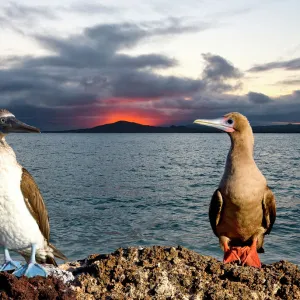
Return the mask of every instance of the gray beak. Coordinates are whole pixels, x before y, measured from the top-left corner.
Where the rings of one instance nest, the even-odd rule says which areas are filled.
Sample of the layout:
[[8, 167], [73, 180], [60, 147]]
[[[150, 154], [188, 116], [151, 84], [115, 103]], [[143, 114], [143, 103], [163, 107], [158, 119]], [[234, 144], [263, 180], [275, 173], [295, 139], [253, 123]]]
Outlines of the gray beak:
[[40, 130], [37, 128], [26, 124], [20, 121], [13, 117], [14, 118], [9, 118], [9, 120], [7, 120], [7, 123], [5, 127], [5, 131], [8, 133], [12, 132], [19, 133], [29, 132], [33, 133], [40, 133]]
[[198, 119], [193, 122], [193, 123], [201, 125], [203, 125], [216, 128], [226, 132], [228, 133], [233, 132], [235, 131], [233, 127], [233, 125], [230, 125], [226, 124], [224, 117], [222, 118], [209, 120], [205, 119]]

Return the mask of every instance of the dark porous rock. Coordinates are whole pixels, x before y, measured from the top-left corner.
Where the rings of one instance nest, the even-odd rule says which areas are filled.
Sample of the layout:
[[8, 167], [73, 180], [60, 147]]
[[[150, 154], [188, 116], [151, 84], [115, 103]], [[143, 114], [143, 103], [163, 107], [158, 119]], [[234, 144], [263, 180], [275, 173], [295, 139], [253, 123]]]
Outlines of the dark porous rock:
[[211, 257], [201, 255], [182, 247], [168, 247], [154, 246], [145, 248], [121, 248], [110, 254], [94, 254], [85, 259], [66, 263], [58, 268], [48, 269], [48, 273], [52, 275], [47, 278], [37, 277], [29, 279], [25, 277], [18, 279], [14, 275], [4, 272], [0, 273], [0, 299], [31, 299], [73, 299], [84, 300], [101, 299], [106, 300], [117, 299], [143, 299], [147, 300], [154, 299], [198, 300], [205, 299], [226, 300], [255, 299], [259, 300], [282, 299], [291, 300], [300, 299], [300, 271], [298, 266], [288, 262], [282, 261], [267, 265], [263, 265], [261, 269], [233, 264], [224, 264]]
[[78, 299], [180, 299], [185, 300], [216, 299], [300, 299], [300, 271], [298, 266], [288, 262], [282, 261], [269, 265], [264, 265], [261, 269], [239, 266], [235, 264], [224, 264], [211, 257], [201, 255], [182, 247], [166, 247], [155, 246], [146, 248], [133, 248], [119, 249], [110, 255], [91, 255], [87, 259], [63, 265], [61, 268], [72, 272], [75, 278], [72, 283]]
[[7, 300], [36, 300], [40, 299], [55, 300], [69, 300], [76, 299], [76, 293], [70, 287], [66, 285], [59, 279], [53, 277], [49, 277], [45, 278], [39, 276], [31, 278], [22, 277], [19, 279], [13, 275], [6, 272], [0, 272], [0, 299]]

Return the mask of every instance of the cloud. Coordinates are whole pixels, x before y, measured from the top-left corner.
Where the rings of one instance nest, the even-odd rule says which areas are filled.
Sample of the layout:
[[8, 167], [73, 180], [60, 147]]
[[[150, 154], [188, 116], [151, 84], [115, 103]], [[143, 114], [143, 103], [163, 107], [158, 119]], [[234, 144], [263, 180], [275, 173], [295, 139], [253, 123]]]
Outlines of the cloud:
[[[117, 110], [127, 111], [130, 106], [128, 100], [136, 104], [131, 109], [139, 110], [142, 115], [141, 108], [151, 109], [151, 101], [158, 101], [163, 97], [186, 96], [191, 95], [204, 87], [202, 81], [178, 76], [163, 76], [153, 72], [157, 69], [165, 69], [176, 65], [177, 61], [172, 58], [156, 53], [131, 56], [120, 52], [125, 49], [133, 47], [149, 37], [156, 36], [165, 36], [171, 33], [169, 20], [165, 26], [138, 24], [123, 23], [119, 24], [103, 24], [87, 28], [81, 33], [64, 38], [45, 35], [35, 35], [34, 39], [52, 54], [38, 57], [12, 57], [2, 60], [4, 68], [0, 70], [0, 86], [1, 104], [19, 113], [21, 117], [28, 117], [29, 111], [40, 111], [39, 117], [34, 116], [38, 126], [48, 129], [53, 129], [78, 126], [76, 120], [87, 114], [94, 120], [95, 117], [101, 123], [101, 114], [103, 120], [108, 119], [105, 114], [112, 113]], [[60, 120], [53, 123], [53, 115]], [[62, 118], [65, 113], [68, 117]], [[185, 31], [184, 27], [180, 32]]]
[[196, 25], [177, 19], [168, 19], [155, 22], [100, 24], [85, 29], [79, 33], [64, 37], [52, 35], [38, 34], [32, 36], [49, 54], [37, 57], [33, 56], [2, 58], [2, 69], [0, 69], [0, 105], [10, 110], [21, 120], [48, 130], [89, 127], [128, 116], [133, 121], [143, 119], [153, 125], [187, 124], [200, 117], [206, 118], [220, 116], [230, 111], [239, 111], [246, 114], [254, 121], [289, 121], [288, 118], [293, 116], [295, 122], [300, 114], [299, 101], [300, 95], [298, 91], [280, 98], [270, 98], [266, 95], [252, 92], [245, 96], [230, 95], [230, 91], [234, 91], [239, 88], [244, 75], [241, 71], [225, 58], [219, 55], [209, 53], [203, 54], [205, 64], [201, 77], [197, 79], [179, 76], [162, 76], [158, 70], [166, 70], [178, 64], [176, 60], [160, 53], [154, 53], [131, 55], [125, 54], [125, 50], [136, 47], [150, 38], [162, 38], [166, 40], [178, 34], [200, 31], [206, 28], [202, 23]]
[[263, 104], [267, 103], [271, 101], [271, 98], [264, 94], [260, 93], [253, 92], [249, 92], [247, 96], [248, 96], [250, 101], [256, 104]]
[[55, 14], [45, 6], [40, 6], [36, 5], [34, 6], [30, 6], [18, 3], [12, 2], [11, 1], [8, 5], [3, 7], [3, 11], [4, 15], [10, 19], [22, 19], [27, 18], [25, 19], [34, 18], [41, 18], [39, 17], [48, 18], [54, 18]]
[[85, 29], [85, 34], [89, 37], [100, 41], [105, 40], [111, 45], [115, 45], [116, 43], [122, 47], [129, 48], [144, 39], [154, 37], [160, 37], [165, 38], [165, 36], [179, 35], [180, 34], [197, 32], [216, 27], [215, 24], [211, 22], [187, 22], [189, 21], [181, 18], [174, 18], [170, 17], [159, 21], [155, 21], [136, 23], [128, 23], [102, 24]]
[[100, 15], [98, 14], [108, 15], [118, 13], [120, 9], [116, 7], [103, 5], [98, 3], [79, 2], [68, 5], [53, 5], [49, 6], [45, 5], [29, 5], [13, 2], [9, 2], [2, 5], [0, 3], [0, 24], [3, 28], [7, 28], [19, 34], [24, 35], [30, 32], [38, 31], [45, 28], [43, 26], [45, 21], [56, 21], [62, 18], [62, 12], [64, 15], [64, 19], [66, 13], [84, 16], [85, 15]]
[[300, 79], [285, 79], [287, 80], [280, 81], [275, 84], [288, 85], [296, 85], [300, 86]]
[[15, 2], [11, 1], [1, 7], [1, 14], [5, 16], [7, 19], [14, 20], [27, 20], [31, 18], [38, 19], [44, 18], [51, 19], [57, 19], [60, 12], [68, 13], [89, 14], [106, 14], [115, 13], [119, 12], [120, 8], [105, 5], [98, 3], [81, 2], [73, 3], [67, 6], [63, 5], [55, 5], [51, 6], [43, 5], [30, 5], [22, 4]]
[[203, 72], [203, 77], [206, 78], [216, 80], [221, 80], [225, 79], [238, 78], [242, 77], [242, 73], [224, 58], [218, 55], [214, 55], [209, 53], [202, 55], [207, 64]]
[[285, 61], [272, 62], [264, 64], [256, 65], [248, 70], [248, 72], [260, 72], [267, 71], [275, 69], [282, 69], [290, 71], [300, 70], [300, 58], [298, 58], [294, 59]]
[[230, 91], [238, 89], [242, 86], [240, 81], [233, 83], [228, 81], [235, 80], [243, 78], [243, 73], [224, 58], [218, 55], [215, 55], [208, 53], [205, 54], [202, 54], [204, 60], [206, 64], [202, 74], [202, 78], [209, 89], [220, 92], [226, 91]]
[[57, 20], [57, 14], [54, 10], [50, 9], [46, 6], [39, 5], [31, 6], [13, 2], [10, 2], [4, 6], [0, 6], [0, 24], [3, 28], [7, 28], [19, 34], [24, 35], [26, 31], [30, 31], [38, 21], [42, 21], [46, 19], [49, 20]]
[[74, 12], [80, 14], [85, 14], [89, 15], [94, 14], [111, 14], [119, 12], [120, 9], [115, 7], [105, 5], [98, 3], [90, 3], [86, 2], [82, 3], [78, 2], [79, 3], [72, 3], [70, 6], [70, 7], [65, 8], [65, 11], [68, 12]]
[[244, 7], [237, 8], [221, 11], [219, 11], [209, 15], [209, 17], [220, 19], [226, 19], [224, 18], [230, 19], [233, 17], [239, 16], [243, 15], [248, 14], [256, 10], [258, 8], [254, 6], [256, 5], [251, 4], [253, 5], [242, 6]]
[[118, 97], [146, 98], [170, 97], [174, 96], [183, 95], [189, 95], [196, 92], [203, 87], [203, 83], [199, 80], [195, 80], [187, 78], [183, 78], [172, 76], [163, 76], [148, 72], [127, 72], [129, 73], [118, 74], [114, 80], [114, 85], [113, 96]]
[[175, 35], [187, 33], [193, 33], [203, 31], [217, 27], [219, 25], [215, 20], [214, 22], [210, 21], [189, 20], [188, 18], [181, 18], [169, 17], [163, 21], [159, 21], [147, 22], [141, 24], [142, 26], [151, 31], [153, 36], [170, 35]]
[[154, 68], [161, 68], [170, 67], [176, 65], [176, 60], [159, 54], [151, 54], [135, 56], [134, 57], [118, 53], [118, 51], [131, 48], [135, 46], [143, 40], [155, 36], [163, 36], [171, 33], [175, 34], [177, 28], [179, 34], [185, 31], [190, 31], [192, 27], [183, 25], [181, 29], [178, 23], [174, 29], [167, 19], [166, 23], [162, 22], [145, 26], [145, 23], [141, 25], [128, 23], [114, 24], [102, 24], [85, 29], [82, 34], [74, 35], [68, 38], [59, 38], [52, 36], [36, 35], [35, 40], [48, 50], [51, 50], [54, 54], [50, 56], [46, 56], [38, 58], [30, 58], [22, 59], [23, 65], [28, 67], [51, 66], [75, 68], [132, 68], [136, 69], [149, 67]]
[[[153, 36], [161, 36], [169, 34], [171, 28], [168, 23], [163, 26], [163, 22], [146, 27], [145, 24], [141, 25], [128, 23], [114, 24], [102, 24], [85, 29], [82, 34], [74, 35], [67, 38], [60, 38], [52, 36], [36, 35], [35, 38], [44, 48], [53, 52], [53, 55], [45, 56], [39, 58], [33, 57], [21, 58], [20, 63], [29, 67], [54, 66], [76, 68], [98, 68], [100, 67], [109, 69], [114, 68], [131, 68], [138, 69], [148, 67], [162, 67], [162, 68], [174, 66], [177, 62], [173, 59], [163, 55], [157, 54], [151, 54], [132, 56], [117, 53], [121, 50], [131, 48], [135, 46], [143, 40]], [[185, 30], [189, 31], [190, 28], [183, 27], [179, 33]]]

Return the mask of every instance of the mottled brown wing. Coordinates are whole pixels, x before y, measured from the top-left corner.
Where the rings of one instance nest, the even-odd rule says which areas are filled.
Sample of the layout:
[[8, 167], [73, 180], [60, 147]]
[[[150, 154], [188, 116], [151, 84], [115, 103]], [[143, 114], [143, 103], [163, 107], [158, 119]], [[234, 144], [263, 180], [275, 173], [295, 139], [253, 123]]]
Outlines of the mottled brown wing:
[[217, 189], [214, 193], [211, 199], [209, 210], [209, 217], [211, 226], [213, 231], [216, 236], [218, 236], [217, 233], [216, 229], [218, 224], [220, 220], [223, 203], [221, 192]]
[[264, 194], [263, 205], [263, 225], [266, 229], [266, 230], [265, 234], [269, 234], [271, 231], [276, 218], [276, 202], [274, 194], [272, 192], [268, 186]]
[[41, 194], [39, 189], [33, 178], [27, 170], [24, 167], [22, 170], [21, 188], [24, 198], [24, 200], [28, 209], [36, 221], [44, 237], [49, 241], [50, 232], [49, 221], [48, 213]]

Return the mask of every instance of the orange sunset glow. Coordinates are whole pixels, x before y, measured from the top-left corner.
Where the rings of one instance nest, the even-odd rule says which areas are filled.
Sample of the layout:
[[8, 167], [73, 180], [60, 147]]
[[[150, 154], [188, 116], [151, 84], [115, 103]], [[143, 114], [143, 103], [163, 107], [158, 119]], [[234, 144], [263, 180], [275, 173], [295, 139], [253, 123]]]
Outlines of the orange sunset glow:
[[107, 115], [102, 117], [97, 124], [98, 125], [102, 125], [116, 122], [121, 121], [125, 121], [138, 123], [143, 125], [147, 125], [156, 126], [160, 125], [163, 122], [156, 116], [146, 115], [145, 113], [129, 112], [131, 113], [125, 112], [114, 112], [116, 113], [111, 113]]

